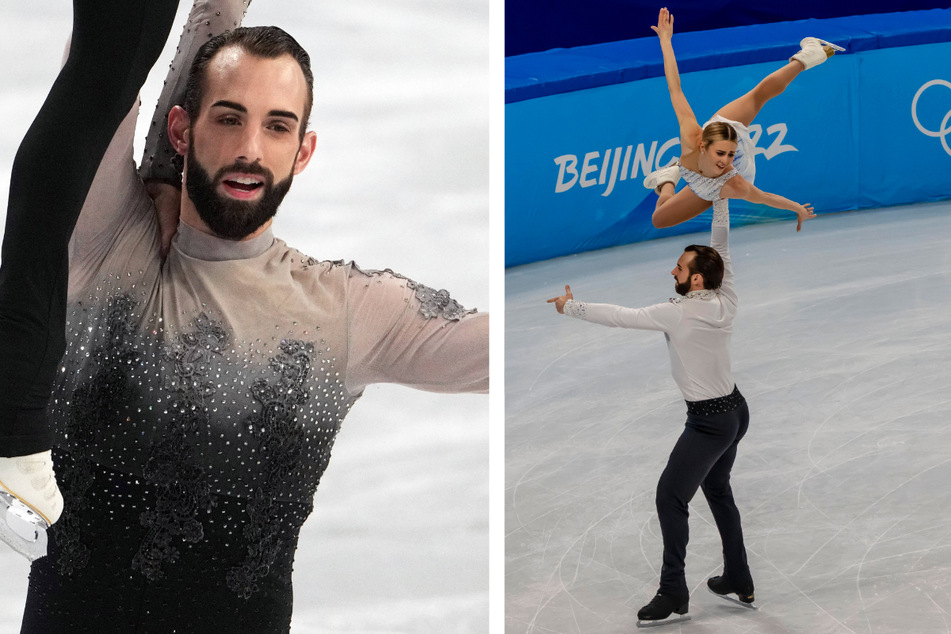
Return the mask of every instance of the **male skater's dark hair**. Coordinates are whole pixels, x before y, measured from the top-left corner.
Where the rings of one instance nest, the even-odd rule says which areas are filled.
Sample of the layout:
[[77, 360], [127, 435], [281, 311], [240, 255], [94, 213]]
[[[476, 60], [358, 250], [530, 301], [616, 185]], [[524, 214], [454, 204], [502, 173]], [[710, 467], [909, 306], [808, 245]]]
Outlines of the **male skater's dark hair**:
[[691, 275], [698, 273], [701, 274], [704, 280], [704, 288], [709, 289], [716, 289], [721, 286], [724, 272], [724, 265], [721, 256], [714, 248], [704, 245], [690, 245], [684, 248], [684, 252], [692, 252], [696, 253], [689, 265], [689, 271]]
[[308, 54], [293, 37], [277, 26], [258, 26], [256, 27], [241, 27], [211, 38], [200, 47], [189, 71], [185, 87], [183, 107], [191, 118], [196, 118], [199, 112], [205, 88], [205, 69], [213, 57], [223, 48], [229, 46], [237, 46], [252, 55], [266, 59], [274, 59], [288, 54], [297, 61], [304, 75], [307, 85], [307, 97], [300, 127], [300, 136], [303, 140], [313, 103], [313, 75]]

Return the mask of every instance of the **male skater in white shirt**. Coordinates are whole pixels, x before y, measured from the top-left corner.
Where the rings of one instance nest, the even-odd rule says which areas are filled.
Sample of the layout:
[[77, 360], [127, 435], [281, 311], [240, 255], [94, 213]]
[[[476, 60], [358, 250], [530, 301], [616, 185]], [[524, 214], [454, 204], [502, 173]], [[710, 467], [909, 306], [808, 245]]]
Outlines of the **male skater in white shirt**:
[[715, 204], [710, 246], [689, 245], [672, 270], [679, 298], [644, 308], [629, 308], [607, 304], [593, 304], [574, 300], [568, 285], [564, 296], [548, 300], [561, 313], [600, 325], [663, 331], [667, 340], [673, 376], [687, 401], [687, 423], [658, 482], [656, 500], [664, 547], [660, 585], [656, 596], [638, 612], [638, 627], [688, 620], [689, 593], [684, 574], [688, 527], [688, 503], [701, 487], [713, 514], [722, 539], [724, 558], [724, 574], [708, 579], [709, 590], [725, 598], [734, 592], [743, 606], [752, 607], [754, 589], [743, 540], [740, 518], [729, 482], [738, 444], [748, 429], [749, 410], [732, 377], [729, 347], [738, 302], [728, 247], [729, 214], [726, 200], [717, 200]]

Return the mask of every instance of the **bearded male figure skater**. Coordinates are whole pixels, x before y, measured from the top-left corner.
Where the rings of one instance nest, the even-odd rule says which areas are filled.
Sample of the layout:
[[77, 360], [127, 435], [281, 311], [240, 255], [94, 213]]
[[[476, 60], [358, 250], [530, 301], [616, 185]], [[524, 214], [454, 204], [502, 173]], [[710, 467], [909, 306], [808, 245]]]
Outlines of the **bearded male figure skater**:
[[657, 486], [656, 503], [664, 547], [660, 584], [656, 596], [638, 612], [638, 627], [688, 620], [689, 591], [685, 579], [685, 559], [688, 536], [688, 503], [700, 487], [712, 511], [723, 544], [724, 572], [708, 580], [709, 590], [722, 597], [735, 593], [741, 605], [752, 607], [754, 589], [743, 540], [740, 518], [730, 486], [730, 476], [738, 444], [748, 430], [749, 410], [732, 377], [729, 346], [738, 303], [728, 246], [729, 213], [726, 199], [715, 201], [710, 246], [689, 245], [672, 271], [678, 298], [641, 309], [576, 301], [567, 285], [565, 295], [548, 300], [561, 313], [600, 325], [663, 331], [667, 339], [672, 373], [687, 402], [686, 427], [673, 449]]
[[[241, 21], [246, 2], [196, 2], [154, 122], [161, 128], [168, 112], [167, 144], [184, 162], [180, 225], [165, 258], [155, 207], [130, 158], [135, 109], [126, 117], [109, 146], [84, 203], [70, 243], [65, 355], [58, 371], [50, 408], [55, 464], [65, 503], [62, 518], [49, 529], [48, 555], [33, 562], [23, 628], [25, 632], [233, 631], [288, 632], [292, 608], [291, 570], [300, 527], [313, 508], [312, 499], [342, 419], [369, 383], [394, 382], [436, 392], [488, 390], [488, 316], [464, 309], [446, 294], [391, 272], [362, 271], [352, 263], [315, 261], [272, 236], [270, 221], [293, 177], [308, 165], [316, 139], [306, 128], [314, 92], [308, 56], [288, 34], [272, 26], [224, 32]], [[156, 182], [177, 178], [156, 135], [150, 136], [145, 172], [157, 201], [167, 200], [174, 186]]]

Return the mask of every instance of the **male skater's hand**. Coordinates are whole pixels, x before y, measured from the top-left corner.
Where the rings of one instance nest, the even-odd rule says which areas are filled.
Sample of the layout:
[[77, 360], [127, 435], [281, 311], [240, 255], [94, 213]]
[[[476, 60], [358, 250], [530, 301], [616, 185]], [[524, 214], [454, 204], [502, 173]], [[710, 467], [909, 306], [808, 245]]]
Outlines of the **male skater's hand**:
[[570, 285], [565, 285], [565, 295], [547, 300], [546, 304], [547, 303], [554, 303], [556, 309], [559, 314], [564, 314], [564, 306], [568, 299], [574, 299], [569, 286]]

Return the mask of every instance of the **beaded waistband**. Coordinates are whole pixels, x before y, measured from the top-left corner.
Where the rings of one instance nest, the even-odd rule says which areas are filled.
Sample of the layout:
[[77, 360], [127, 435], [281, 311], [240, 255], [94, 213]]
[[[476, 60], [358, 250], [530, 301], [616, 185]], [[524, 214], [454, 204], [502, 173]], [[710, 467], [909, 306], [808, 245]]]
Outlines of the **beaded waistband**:
[[688, 414], [703, 415], [709, 415], [734, 411], [745, 399], [735, 385], [733, 392], [729, 395], [701, 401], [686, 401]]

